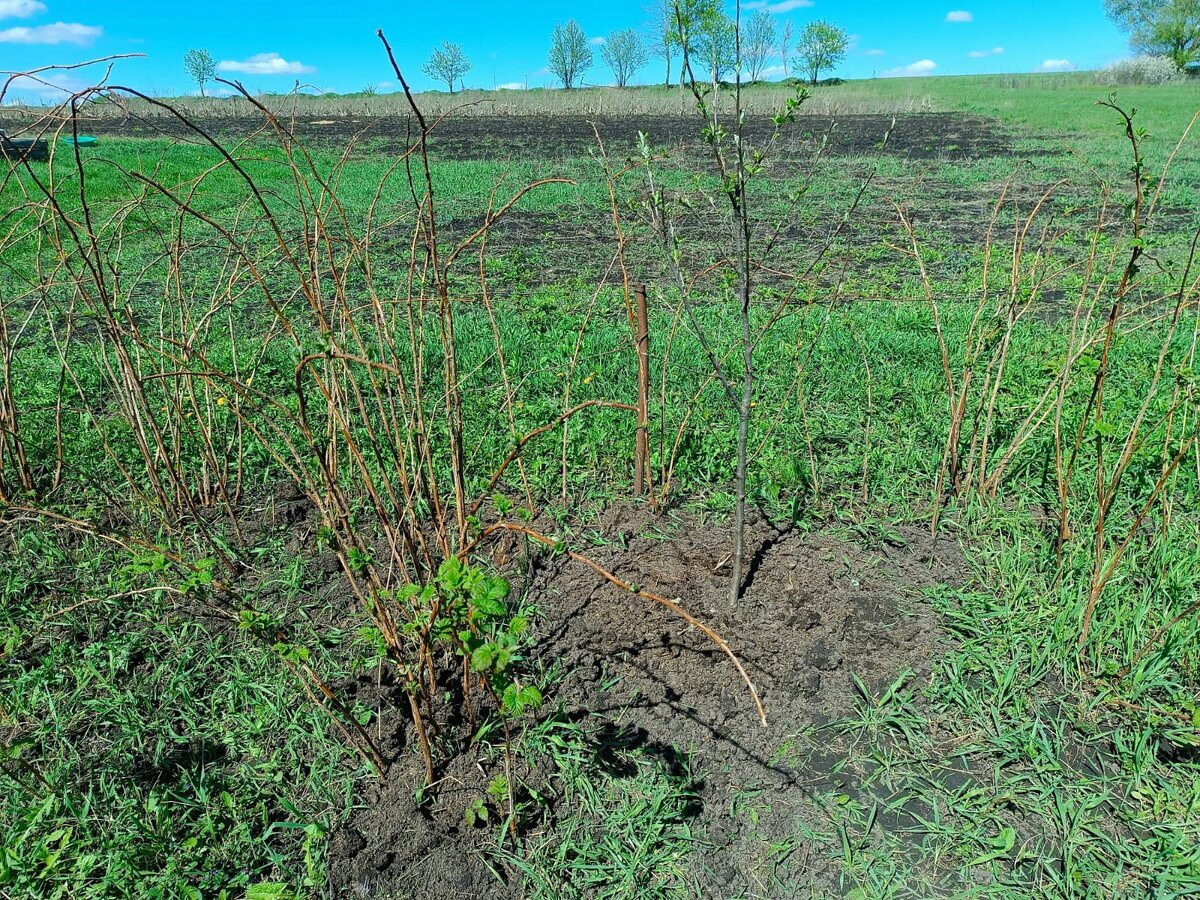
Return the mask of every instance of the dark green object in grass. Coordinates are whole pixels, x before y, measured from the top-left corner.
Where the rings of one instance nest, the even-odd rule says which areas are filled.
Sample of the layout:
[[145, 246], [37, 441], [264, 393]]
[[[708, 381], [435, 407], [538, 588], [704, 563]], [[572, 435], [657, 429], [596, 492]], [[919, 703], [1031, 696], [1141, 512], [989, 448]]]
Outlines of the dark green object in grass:
[[80, 135], [78, 136], [64, 136], [59, 139], [64, 143], [69, 144], [73, 144], [79, 147], [94, 146], [97, 142], [97, 138], [89, 135]]

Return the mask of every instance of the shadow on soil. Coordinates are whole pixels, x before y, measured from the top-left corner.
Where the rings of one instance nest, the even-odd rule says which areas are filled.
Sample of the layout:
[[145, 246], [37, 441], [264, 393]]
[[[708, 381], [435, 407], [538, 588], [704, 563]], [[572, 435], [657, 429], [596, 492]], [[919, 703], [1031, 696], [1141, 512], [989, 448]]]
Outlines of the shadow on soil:
[[[819, 726], [854, 714], [863, 698], [853, 676], [874, 695], [908, 671], [916, 682], [926, 677], [944, 636], [919, 594], [936, 585], [962, 581], [964, 562], [955, 543], [908, 528], [849, 540], [826, 532], [779, 531], [763, 521], [751, 525], [748, 536], [753, 556], [745, 602], [735, 611], [727, 607], [728, 528], [688, 524], [664, 525], [636, 508], [608, 510], [591, 536], [593, 557], [625, 579], [674, 597], [729, 640], [761, 692], [771, 721], [760, 725], [744, 685], [719, 649], [668, 612], [611, 587], [563, 557], [533, 559], [525, 586], [540, 611], [537, 656], [564, 674], [543, 710], [584, 728], [593, 764], [610, 777], [637, 778], [632, 753], [650, 758], [693, 799], [682, 810], [695, 843], [688, 857], [690, 882], [707, 896], [810, 896], [838, 890], [838, 864], [824, 848], [797, 838], [829, 826], [816, 798], [831, 791], [856, 793], [841, 750], [809, 739]], [[497, 830], [469, 828], [462, 814], [503, 766], [470, 748], [450, 763], [432, 801], [419, 807], [411, 791], [421, 772], [403, 737], [393, 737], [385, 748], [395, 761], [388, 784], [373, 791], [331, 842], [329, 884], [335, 897], [524, 897], [519, 877], [487, 857]], [[538, 830], [545, 831], [570, 811], [559, 809], [563, 788], [551, 775], [529, 768], [516, 775], [544, 800]], [[399, 696], [391, 692], [392, 723], [401, 722]], [[358, 684], [361, 694], [377, 694], [376, 685]], [[771, 846], [790, 848], [787, 853], [764, 853]]]

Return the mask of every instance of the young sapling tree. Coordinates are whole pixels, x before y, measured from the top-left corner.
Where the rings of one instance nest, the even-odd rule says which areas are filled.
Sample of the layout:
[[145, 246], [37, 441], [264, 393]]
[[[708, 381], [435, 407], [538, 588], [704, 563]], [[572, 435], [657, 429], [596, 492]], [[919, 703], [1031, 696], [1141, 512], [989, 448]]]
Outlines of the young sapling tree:
[[816, 85], [821, 72], [832, 68], [844, 58], [849, 42], [849, 37], [844, 30], [823, 20], [817, 20], [807, 25], [803, 31], [796, 48], [797, 54], [796, 65], [806, 71], [812, 85]]
[[776, 42], [776, 31], [773, 17], [767, 11], [760, 9], [754, 13], [746, 26], [742, 40], [742, 54], [750, 80], [759, 82]]
[[583, 30], [573, 18], [564, 25], [557, 25], [554, 30], [549, 58], [549, 69], [562, 83], [565, 89], [570, 90], [576, 86], [582, 75], [593, 63], [594, 57]]
[[184, 65], [190, 76], [198, 85], [201, 97], [206, 96], [204, 85], [214, 77], [216, 70], [216, 64], [213, 58], [206, 49], [191, 49], [185, 54]]
[[446, 83], [452, 95], [455, 91], [455, 84], [471, 69], [471, 65], [465, 53], [460, 45], [445, 41], [440, 48], [435, 48], [428, 62], [422, 67], [422, 71], [431, 78]]
[[627, 86], [635, 72], [647, 62], [647, 52], [637, 32], [632, 29], [611, 32], [601, 48], [601, 57], [612, 71], [618, 87], [623, 88]]

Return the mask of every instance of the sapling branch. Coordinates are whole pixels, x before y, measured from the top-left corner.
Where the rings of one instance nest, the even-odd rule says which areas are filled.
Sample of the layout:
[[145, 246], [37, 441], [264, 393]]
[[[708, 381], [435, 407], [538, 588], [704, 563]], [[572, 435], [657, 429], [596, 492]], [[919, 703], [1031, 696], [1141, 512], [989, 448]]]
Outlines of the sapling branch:
[[701, 632], [729, 658], [748, 689], [762, 725], [767, 726], [766, 711], [756, 688], [738, 657], [719, 634], [682, 608], [679, 603], [625, 581], [586, 556], [561, 546], [558, 541], [526, 525], [509, 522], [498, 522], [487, 527], [481, 532], [480, 541], [500, 531], [516, 532], [552, 549], [560, 549], [570, 558], [590, 568], [604, 579], [620, 589], [662, 606]]

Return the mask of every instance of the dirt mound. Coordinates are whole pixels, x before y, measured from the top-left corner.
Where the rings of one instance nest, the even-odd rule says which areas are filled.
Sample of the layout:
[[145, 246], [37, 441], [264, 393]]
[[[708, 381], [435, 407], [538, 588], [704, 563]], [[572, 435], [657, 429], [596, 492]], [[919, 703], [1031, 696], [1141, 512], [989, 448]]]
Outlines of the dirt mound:
[[[689, 757], [697, 802], [688, 810], [691, 832], [700, 837], [690, 859], [692, 881], [713, 896], [763, 895], [764, 885], [785, 883], [816, 891], [836, 888], [835, 871], [825, 854], [793, 854], [781, 874], [777, 860], [765, 871], [763, 842], [794, 838], [798, 823], [814, 815], [812, 795], [838, 781], [838, 753], [789, 754], [795, 735], [853, 712], [861, 699], [853, 675], [875, 694], [907, 670], [919, 678], [927, 674], [943, 634], [918, 597], [922, 589], [962, 579], [963, 565], [957, 546], [914, 528], [853, 536], [776, 530], [764, 522], [750, 526], [749, 545], [753, 558], [745, 600], [736, 611], [726, 604], [729, 529], [685, 524], [669, 527], [637, 510], [619, 509], [605, 514], [592, 555], [624, 579], [682, 599], [686, 607], [720, 632], [733, 645], [762, 694], [771, 721], [764, 729], [755, 716], [744, 686], [720, 650], [670, 613], [611, 587], [563, 557], [541, 558], [529, 585], [543, 614], [537, 646], [542, 659], [557, 661], [566, 675], [550, 701], [567, 720], [584, 722], [669, 758], [681, 751]], [[419, 764], [407, 752], [388, 783], [334, 836], [330, 857], [331, 887], [336, 897], [522, 897], [516, 873], [492, 871], [477, 852], [492, 841], [495, 829], [469, 829], [461, 813], [494, 776], [470, 753], [451, 764], [432, 804], [420, 807], [411, 795]], [[739, 812], [736, 798], [754, 795], [762, 801], [752, 819]], [[543, 792], [554, 788], [536, 772], [522, 772]], [[404, 746], [402, 738], [388, 748], [398, 755]]]

